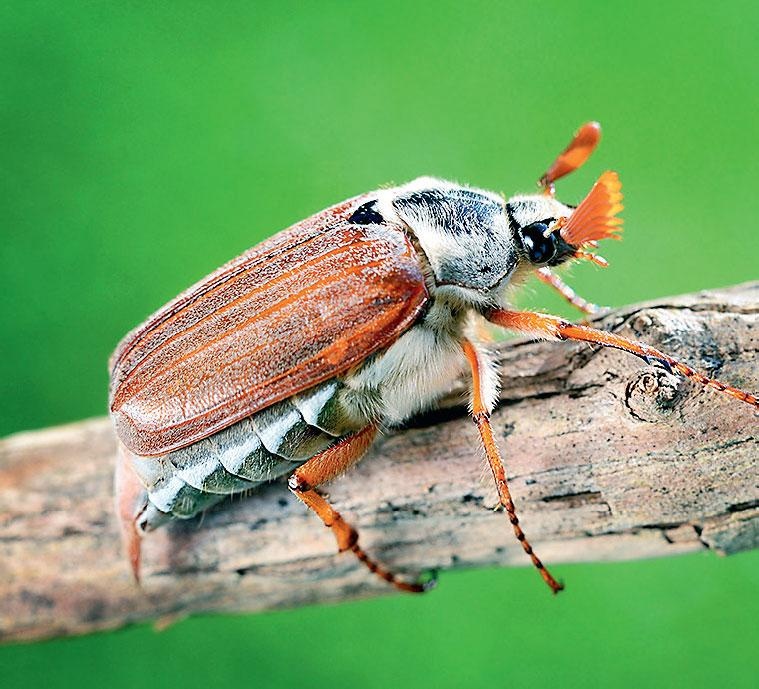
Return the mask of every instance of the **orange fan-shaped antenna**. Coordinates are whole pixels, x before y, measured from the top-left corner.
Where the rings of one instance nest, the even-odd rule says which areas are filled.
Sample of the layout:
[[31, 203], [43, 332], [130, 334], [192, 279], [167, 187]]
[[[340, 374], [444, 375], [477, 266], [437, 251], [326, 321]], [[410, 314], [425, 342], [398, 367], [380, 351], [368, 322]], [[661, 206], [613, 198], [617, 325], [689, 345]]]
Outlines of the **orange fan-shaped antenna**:
[[606, 238], [612, 238], [619, 239], [623, 220], [616, 215], [623, 210], [622, 200], [621, 183], [616, 172], [612, 171], [606, 171], [600, 177], [591, 190], [560, 229], [560, 236], [569, 244], [578, 248]]
[[539, 179], [538, 184], [545, 189], [547, 193], [553, 194], [553, 185], [555, 181], [581, 167], [591, 155], [601, 138], [601, 128], [598, 122], [590, 122], [583, 125], [574, 135], [570, 143], [559, 155], [543, 176]]

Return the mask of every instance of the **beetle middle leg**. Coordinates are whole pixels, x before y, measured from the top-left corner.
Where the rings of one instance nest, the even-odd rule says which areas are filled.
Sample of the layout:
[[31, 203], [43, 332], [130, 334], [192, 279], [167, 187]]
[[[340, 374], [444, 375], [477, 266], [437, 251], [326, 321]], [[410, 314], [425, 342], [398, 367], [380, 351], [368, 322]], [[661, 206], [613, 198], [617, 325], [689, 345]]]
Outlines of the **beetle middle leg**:
[[536, 275], [540, 281], [556, 290], [567, 302], [584, 313], [590, 315], [597, 313], [602, 309], [599, 306], [586, 300], [579, 295], [557, 275], [547, 267], [536, 269]]
[[545, 338], [561, 340], [578, 340], [626, 351], [642, 359], [647, 363], [659, 363], [671, 372], [675, 372], [702, 385], [716, 390], [755, 407], [759, 407], [759, 399], [752, 394], [710, 378], [682, 362], [648, 345], [628, 339], [613, 333], [571, 323], [559, 317], [526, 311], [514, 311], [495, 309], [486, 314], [487, 319], [494, 324], [513, 330], [535, 335]]
[[370, 446], [376, 434], [376, 427], [371, 425], [337, 443], [311, 458], [298, 468], [288, 479], [288, 488], [332, 530], [340, 552], [350, 551], [372, 572], [402, 591], [418, 593], [427, 591], [434, 585], [434, 581], [422, 583], [411, 583], [401, 580], [393, 573], [372, 560], [358, 544], [358, 533], [326, 499], [314, 489], [341, 474], [362, 457]]
[[479, 432], [486, 455], [495, 481], [500, 503], [506, 512], [517, 539], [546, 583], [555, 594], [565, 587], [551, 575], [533, 549], [521, 527], [510, 492], [505, 472], [498, 448], [494, 438], [490, 418], [490, 412], [483, 400], [482, 381], [482, 365], [477, 351], [470, 341], [464, 340], [463, 345], [464, 352], [470, 365], [472, 376], [472, 418]]

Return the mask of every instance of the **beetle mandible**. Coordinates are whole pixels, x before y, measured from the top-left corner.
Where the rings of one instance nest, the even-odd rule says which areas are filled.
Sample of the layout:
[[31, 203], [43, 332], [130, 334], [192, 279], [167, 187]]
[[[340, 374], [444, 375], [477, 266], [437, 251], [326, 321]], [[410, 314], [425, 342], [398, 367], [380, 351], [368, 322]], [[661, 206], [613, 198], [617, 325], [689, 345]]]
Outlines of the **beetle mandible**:
[[429, 588], [431, 582], [407, 582], [372, 560], [361, 548], [357, 533], [316, 488], [345, 471], [365, 453], [380, 428], [392, 428], [435, 403], [467, 369], [471, 375], [471, 411], [496, 484], [499, 499], [525, 552], [554, 593], [563, 588], [538, 559], [520, 526], [489, 418], [497, 400], [498, 378], [494, 363], [477, 336], [483, 321], [548, 340], [577, 340], [620, 349], [757, 407], [757, 397], [709, 378], [650, 346], [553, 316], [509, 309], [504, 287], [534, 273], [586, 313], [597, 309], [574, 293], [551, 269], [574, 258], [606, 264], [594, 251], [599, 240], [620, 237], [622, 197], [618, 174], [605, 171], [576, 208], [557, 201], [553, 183], [584, 164], [601, 138], [598, 123], [585, 124], [539, 181], [540, 192], [505, 199], [495, 193], [427, 177], [396, 187], [370, 192], [328, 208], [261, 243], [188, 289], [124, 338], [111, 359], [110, 411], [119, 440], [116, 501], [134, 576], [139, 572], [141, 536], [172, 517], [190, 518], [230, 494], [246, 491], [274, 478], [289, 474], [288, 488], [332, 529], [340, 551], [352, 551], [369, 569], [399, 589], [418, 593]]

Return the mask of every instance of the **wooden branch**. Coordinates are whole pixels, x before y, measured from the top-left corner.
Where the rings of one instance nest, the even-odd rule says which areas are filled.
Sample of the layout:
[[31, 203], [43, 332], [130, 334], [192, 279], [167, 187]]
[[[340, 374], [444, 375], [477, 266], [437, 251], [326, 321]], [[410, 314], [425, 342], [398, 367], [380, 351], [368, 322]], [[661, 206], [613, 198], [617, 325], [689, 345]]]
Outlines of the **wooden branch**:
[[[516, 340], [502, 345], [504, 401], [493, 420], [525, 529], [546, 563], [641, 558], [710, 549], [729, 554], [759, 544], [756, 414], [750, 407], [676, 378], [627, 355], [574, 343], [530, 343]], [[149, 535], [144, 542], [144, 583], [136, 587], [121, 552], [111, 493], [115, 441], [108, 420], [100, 419], [18, 435], [0, 441], [0, 639], [32, 639], [111, 628], [146, 619], [205, 611], [251, 611], [345, 599], [392, 592], [361, 568], [350, 554], [336, 555], [332, 535], [277, 482], [249, 498], [236, 497], [199, 520], [174, 524]], [[412, 427], [384, 438], [357, 468], [329, 486], [332, 501], [360, 530], [364, 548], [384, 563], [411, 574], [429, 569], [528, 564], [503, 514], [493, 512], [495, 493], [484, 471], [476, 435], [459, 397], [453, 397], [438, 411], [417, 420]], [[624, 308], [597, 319], [602, 326], [639, 338], [747, 390], [758, 389], [759, 282]]]

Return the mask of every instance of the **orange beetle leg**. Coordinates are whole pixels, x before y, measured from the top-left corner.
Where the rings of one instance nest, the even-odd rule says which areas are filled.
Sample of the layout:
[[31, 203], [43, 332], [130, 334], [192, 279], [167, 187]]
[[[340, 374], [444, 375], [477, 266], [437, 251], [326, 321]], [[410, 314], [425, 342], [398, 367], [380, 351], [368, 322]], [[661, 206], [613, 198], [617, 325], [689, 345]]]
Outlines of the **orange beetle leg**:
[[335, 537], [340, 552], [349, 550], [371, 571], [398, 589], [407, 592], [421, 593], [428, 590], [434, 586], [434, 580], [423, 583], [410, 583], [400, 580], [396, 575], [372, 560], [358, 544], [358, 533], [330, 504], [323, 496], [316, 492], [315, 488], [341, 474], [360, 459], [368, 449], [376, 434], [376, 426], [369, 426], [318, 454], [306, 462], [293, 473], [288, 482], [289, 489], [331, 529]]
[[481, 364], [476, 350], [470, 342], [465, 340], [463, 344], [463, 349], [472, 371], [473, 394], [472, 409], [473, 420], [478, 429], [497, 488], [500, 503], [504, 508], [518, 540], [543, 579], [553, 592], [557, 593], [564, 588], [549, 572], [535, 553], [520, 525], [514, 504], [510, 494], [505, 472], [498, 448], [495, 442], [491, 425], [489, 413], [483, 402], [481, 386]]
[[648, 363], [657, 362], [666, 368], [702, 385], [716, 390], [755, 407], [759, 407], [759, 400], [756, 396], [708, 377], [687, 365], [652, 347], [620, 336], [615, 334], [581, 325], [576, 325], [558, 317], [530, 312], [511, 311], [497, 309], [486, 314], [487, 319], [497, 325], [513, 330], [533, 334], [539, 337], [563, 340], [575, 340], [588, 342], [625, 351], [639, 357]]
[[547, 267], [537, 269], [536, 274], [539, 280], [554, 289], [570, 304], [586, 314], [591, 315], [597, 313], [602, 308], [593, 303], [587, 301], [576, 293], [572, 288]]

